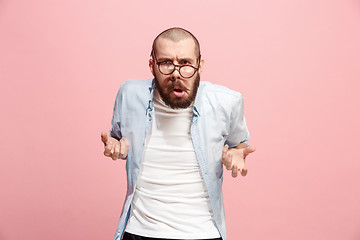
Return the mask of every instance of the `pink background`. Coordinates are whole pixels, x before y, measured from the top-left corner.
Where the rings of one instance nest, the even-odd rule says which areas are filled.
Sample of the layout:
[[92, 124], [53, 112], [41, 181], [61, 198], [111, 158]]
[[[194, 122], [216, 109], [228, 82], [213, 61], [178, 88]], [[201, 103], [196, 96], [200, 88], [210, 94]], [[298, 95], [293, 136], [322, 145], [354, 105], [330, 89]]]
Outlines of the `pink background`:
[[226, 171], [224, 182], [228, 235], [231, 240], [243, 239], [296, 240], [360, 240], [360, 156], [359, 152], [360, 118], [359, 110], [360, 70], [360, 2], [353, 0], [321, 0], [189, 1], [157, 1], [43, 0], [21, 1], [0, 0], [0, 102], [1, 106], [0, 175], [0, 240], [77, 239], [112, 239], [125, 195], [125, 179], [124, 162], [107, 159], [102, 155], [103, 146], [100, 140], [100, 131], [109, 130], [114, 100], [119, 86], [127, 79], [143, 79], [151, 77], [147, 64], [153, 38], [164, 29], [174, 26], [181, 26], [193, 32], [201, 42], [202, 54], [206, 62], [202, 79], [227, 86], [243, 93], [245, 101], [245, 112], [251, 135], [251, 143], [258, 149], [248, 160], [248, 177], [233, 179]]

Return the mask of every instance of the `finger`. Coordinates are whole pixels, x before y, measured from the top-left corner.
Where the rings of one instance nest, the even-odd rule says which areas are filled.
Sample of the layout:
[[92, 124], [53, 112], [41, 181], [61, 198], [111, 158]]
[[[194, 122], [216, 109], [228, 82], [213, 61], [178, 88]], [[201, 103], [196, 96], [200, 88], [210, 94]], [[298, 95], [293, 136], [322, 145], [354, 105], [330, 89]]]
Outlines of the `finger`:
[[129, 151], [129, 145], [128, 140], [124, 137], [120, 139], [120, 158], [122, 159], [126, 159]]
[[232, 171], [232, 177], [235, 178], [237, 177], [238, 172], [238, 168], [235, 166], [233, 166]]
[[125, 147], [125, 151], [124, 153], [127, 157], [127, 155], [129, 151], [129, 144], [127, 138], [123, 137], [122, 139], [123, 139]]
[[112, 156], [114, 153], [116, 144], [112, 145], [114, 144], [110, 145], [112, 146], [110, 151]]
[[122, 137], [119, 141], [120, 145], [120, 155], [124, 155], [125, 153], [125, 149], [126, 151], [125, 147], [125, 143]]
[[247, 169], [242, 169], [241, 171], [241, 175], [244, 176], [246, 176], [248, 171]]
[[129, 152], [129, 141], [127, 140], [128, 139], [123, 137], [122, 139], [124, 140], [125, 148], [125, 153], [123, 153], [127, 155]]
[[233, 158], [233, 155], [229, 153], [227, 159], [226, 159], [224, 164], [227, 170], [231, 170], [233, 166], [233, 160], [232, 162]]
[[106, 132], [102, 132], [101, 134], [101, 138], [102, 142], [106, 145], [108, 142], [108, 137]]
[[119, 144], [120, 148], [119, 147], [120, 154], [120, 158], [126, 158], [126, 151], [127, 153], [126, 148], [125, 140], [126, 139], [122, 138], [119, 140]]
[[105, 145], [104, 154], [106, 156], [111, 156], [112, 153], [111, 152], [113, 145], [110, 143], [109, 143]]
[[115, 144], [114, 149], [114, 153], [112, 154], [112, 158], [113, 160], [117, 160], [119, 156], [120, 150], [120, 144]]
[[245, 148], [243, 152], [245, 158], [248, 154], [249, 154], [255, 151], [256, 149], [253, 147], [249, 146]]
[[221, 160], [223, 164], [224, 162], [224, 165], [227, 157], [227, 152], [229, 148], [230, 147], [226, 144], [223, 148], [222, 153], [222, 155]]

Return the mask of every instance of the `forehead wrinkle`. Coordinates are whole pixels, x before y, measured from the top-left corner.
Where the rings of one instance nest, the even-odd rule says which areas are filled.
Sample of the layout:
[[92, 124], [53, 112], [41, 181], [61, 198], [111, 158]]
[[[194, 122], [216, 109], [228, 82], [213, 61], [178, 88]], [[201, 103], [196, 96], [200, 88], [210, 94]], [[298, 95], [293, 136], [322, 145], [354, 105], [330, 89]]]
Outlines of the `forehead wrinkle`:
[[194, 61], [194, 59], [190, 57], [182, 57], [174, 56], [176, 57], [171, 57], [164, 55], [166, 56], [157, 56], [157, 59], [176, 60], [180, 61], [185, 60], [190, 61]]
[[175, 60], [179, 61], [183, 61], [186, 60], [190, 62], [196, 62], [196, 56], [193, 54], [189, 52], [190, 53], [185, 53], [181, 51], [181, 52], [171, 54], [171, 52], [169, 55], [169, 52], [163, 52], [161, 48], [160, 48], [156, 55], [157, 60], [170, 60], [175, 61]]
[[187, 61], [193, 64], [193, 62], [194, 64], [196, 60], [193, 59], [189, 57], [184, 57], [180, 58], [176, 56], [175, 58], [169, 57], [157, 57], [157, 60], [160, 62], [169, 60], [173, 62], [177, 62], [179, 63], [183, 61]]

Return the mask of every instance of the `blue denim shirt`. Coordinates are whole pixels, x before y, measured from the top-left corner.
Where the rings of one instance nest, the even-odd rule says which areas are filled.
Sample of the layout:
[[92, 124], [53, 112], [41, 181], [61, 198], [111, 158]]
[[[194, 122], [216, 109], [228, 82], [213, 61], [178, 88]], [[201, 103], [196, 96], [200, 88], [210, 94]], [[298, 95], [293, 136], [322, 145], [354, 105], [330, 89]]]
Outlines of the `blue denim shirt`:
[[[208, 82], [201, 81], [194, 104], [192, 121], [191, 126], [191, 136], [195, 152], [205, 184], [207, 188], [214, 219], [217, 228], [222, 238], [226, 240], [225, 216], [222, 189], [223, 175], [223, 169], [221, 161], [222, 149], [226, 143], [232, 148], [242, 142], [248, 144], [249, 134], [243, 112], [243, 100], [241, 94], [219, 85], [212, 84]], [[136, 183], [138, 176], [143, 155], [146, 137], [152, 121], [153, 111], [153, 94], [155, 85], [153, 79], [137, 81], [130, 80], [122, 84], [117, 95], [114, 107], [112, 122], [111, 136], [118, 139], [125, 136], [129, 142], [129, 150], [126, 163], [127, 179], [127, 191], [122, 211], [115, 236], [115, 240], [121, 239], [129, 217], [132, 199], [136, 188]]]

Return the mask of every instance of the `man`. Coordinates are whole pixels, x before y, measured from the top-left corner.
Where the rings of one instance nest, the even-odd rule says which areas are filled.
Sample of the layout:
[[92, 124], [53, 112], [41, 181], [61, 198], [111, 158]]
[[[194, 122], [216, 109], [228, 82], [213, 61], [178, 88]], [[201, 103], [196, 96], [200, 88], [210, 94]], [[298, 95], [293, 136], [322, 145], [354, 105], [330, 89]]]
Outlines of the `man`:
[[249, 135], [243, 113], [243, 102], [241, 94], [224, 87], [206, 82], [200, 82], [200, 77], [205, 61], [201, 59], [199, 42], [189, 31], [179, 28], [170, 28], [158, 35], [154, 41], [149, 66], [154, 78], [142, 81], [127, 81], [120, 87], [115, 103], [110, 137], [104, 132], [100, 135], [105, 147], [104, 155], [114, 159], [126, 159], [127, 181], [127, 194], [114, 240], [125, 239], [139, 240], [160, 239], [226, 239], [225, 221], [222, 191], [222, 165], [232, 172], [232, 176], [236, 177], [239, 171], [244, 177], [247, 172], [245, 165], [245, 156], [256, 150], [248, 145]]

